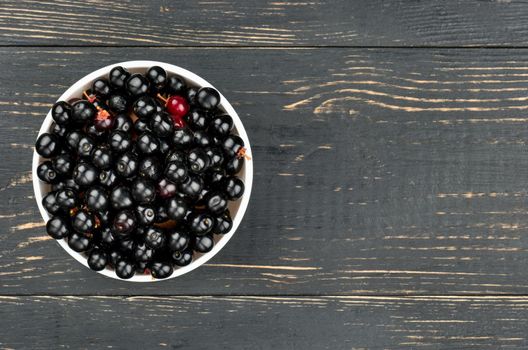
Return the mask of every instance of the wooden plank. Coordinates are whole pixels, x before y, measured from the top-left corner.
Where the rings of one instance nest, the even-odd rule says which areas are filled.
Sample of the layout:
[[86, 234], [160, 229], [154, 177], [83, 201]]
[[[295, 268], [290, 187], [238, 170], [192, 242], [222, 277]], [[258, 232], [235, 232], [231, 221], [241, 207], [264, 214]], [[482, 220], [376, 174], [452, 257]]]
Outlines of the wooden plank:
[[36, 349], [63, 348], [87, 349], [114, 348], [140, 348], [247, 349], [251, 348], [310, 349], [365, 349], [369, 348], [404, 349], [425, 347], [439, 349], [489, 349], [506, 348], [520, 349], [528, 347], [528, 299], [520, 297], [510, 298], [453, 297], [419, 298], [353, 297], [247, 297], [240, 296], [224, 297], [87, 297], [65, 296], [8, 297], [2, 296], [0, 302], [3, 316], [0, 320], [0, 347], [7, 349], [31, 348]]
[[[0, 214], [1, 293], [6, 294], [213, 294], [378, 294], [431, 293], [435, 294], [528, 293], [526, 217], [527, 142], [527, 50], [476, 50], [242, 49], [106, 49], [3, 48], [0, 53], [4, 84], [0, 84], [0, 160]], [[79, 77], [103, 65], [125, 59], [156, 58], [190, 68], [216, 85], [234, 104], [246, 126], [254, 150], [255, 184], [249, 210], [237, 235], [209, 265], [171, 282], [136, 286], [98, 276], [71, 259], [45, 235], [32, 194], [29, 172], [34, 137], [50, 104]]]
[[284, 46], [313, 45], [420, 46], [424, 45], [471, 46], [491, 45], [496, 46], [526, 45], [528, 41], [526, 33], [528, 10], [523, 1], [451, 1], [447, 2], [427, 1], [351, 1], [347, 0], [327, 1], [259, 1], [255, 0], [170, 2], [165, 0], [115, 2], [103, 2], [95, 0], [62, 0], [54, 1], [32, 0], [3, 0], [0, 6], [0, 44], [7, 45], [29, 44], [34, 45], [192, 45], [215, 46], [219, 45]]

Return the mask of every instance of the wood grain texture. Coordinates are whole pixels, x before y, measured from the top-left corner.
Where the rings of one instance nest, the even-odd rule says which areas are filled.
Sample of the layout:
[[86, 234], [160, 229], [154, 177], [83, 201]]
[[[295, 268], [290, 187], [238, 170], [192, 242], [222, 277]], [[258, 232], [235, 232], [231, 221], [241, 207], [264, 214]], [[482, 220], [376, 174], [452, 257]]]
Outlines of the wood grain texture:
[[115, 2], [95, 0], [63, 0], [53, 1], [31, 0], [3, 0], [0, 4], [0, 45], [144, 45], [164, 46], [168, 45], [231, 46], [296, 46], [303, 45], [326, 46], [330, 45], [399, 46], [426, 46], [430, 45], [465, 46], [522, 46], [528, 43], [527, 28], [528, 8], [524, 1], [414, 1], [397, 0], [393, 1], [374, 0], [370, 1], [329, 0], [291, 1], [269, 0], [205, 1], [131, 0]]
[[[0, 63], [4, 68], [3, 78], [8, 84], [0, 84], [0, 160], [0, 214], [0, 284], [3, 294], [177, 294], [181, 295], [234, 294], [435, 294], [528, 293], [528, 240], [526, 235], [527, 153], [527, 50], [450, 50], [268, 49], [111, 49], [1, 48]], [[248, 211], [237, 235], [210, 264], [181, 278], [161, 283], [134, 286], [97, 275], [78, 264], [46, 236], [33, 197], [29, 171], [34, 137], [50, 105], [77, 78], [103, 65], [127, 59], [157, 59], [189, 68], [218, 86], [239, 112], [252, 142], [255, 170], [254, 188]]]
[[87, 297], [65, 296], [7, 297], [0, 297], [0, 307], [4, 315], [0, 320], [0, 346], [4, 349], [23, 349], [31, 345], [31, 349], [68, 348], [81, 349], [122, 348], [129, 349], [213, 349], [370, 349], [408, 349], [423, 348], [446, 349], [525, 349], [528, 345], [528, 299], [519, 297], [511, 298], [479, 298], [442, 297], [430, 298], [338, 297], [243, 297], [239, 296], [225, 297]]

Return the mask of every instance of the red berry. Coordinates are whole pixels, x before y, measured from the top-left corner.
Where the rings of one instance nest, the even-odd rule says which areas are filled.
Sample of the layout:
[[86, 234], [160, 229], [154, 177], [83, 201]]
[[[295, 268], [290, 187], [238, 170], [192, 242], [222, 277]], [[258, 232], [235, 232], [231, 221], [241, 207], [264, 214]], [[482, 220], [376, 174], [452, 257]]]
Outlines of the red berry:
[[169, 114], [173, 115], [173, 121], [175, 117], [176, 118], [181, 119], [188, 113], [189, 109], [189, 105], [185, 98], [181, 96], [173, 96], [169, 97], [166, 103], [166, 108]]
[[179, 117], [172, 115], [171, 115], [174, 125], [177, 128], [183, 128], [187, 125], [186, 124], [184, 120], [183, 117]]

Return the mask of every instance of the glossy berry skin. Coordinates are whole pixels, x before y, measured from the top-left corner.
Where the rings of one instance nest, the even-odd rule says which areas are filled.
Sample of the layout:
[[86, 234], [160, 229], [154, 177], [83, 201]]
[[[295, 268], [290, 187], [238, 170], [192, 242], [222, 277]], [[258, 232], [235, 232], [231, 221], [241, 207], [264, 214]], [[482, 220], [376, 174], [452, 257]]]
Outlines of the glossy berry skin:
[[204, 87], [199, 89], [196, 95], [195, 99], [197, 104], [201, 107], [207, 110], [211, 110], [217, 107], [220, 101], [220, 95], [217, 90], [209, 87]]
[[176, 195], [177, 191], [177, 185], [165, 178], [162, 178], [157, 184], [157, 192], [160, 198], [170, 198]]
[[139, 205], [135, 208], [136, 212], [136, 215], [138, 222], [139, 225], [146, 226], [151, 225], [155, 222], [156, 214], [154, 208], [150, 205]]
[[165, 236], [164, 232], [160, 229], [155, 227], [150, 227], [146, 229], [145, 236], [145, 242], [150, 248], [154, 249], [158, 249], [162, 248], [165, 244]]
[[46, 230], [49, 236], [55, 239], [62, 239], [66, 237], [70, 234], [71, 230], [70, 225], [68, 220], [60, 216], [53, 216], [46, 224]]
[[75, 191], [79, 190], [80, 188], [74, 181], [73, 179], [69, 178], [62, 181], [52, 185], [52, 191], [58, 191], [64, 189], [69, 188]]
[[159, 153], [161, 153], [161, 155], [166, 155], [172, 148], [172, 147], [168, 139], [164, 138], [159, 138], [161, 139], [158, 139], [160, 145], [159, 149]]
[[56, 134], [45, 133], [40, 135], [37, 140], [35, 145], [35, 149], [38, 154], [45, 158], [50, 158], [59, 154], [61, 150], [60, 141]]
[[152, 277], [156, 278], [157, 279], [161, 279], [168, 278], [173, 272], [173, 268], [171, 264], [164, 262], [155, 262], [150, 265], [150, 268]]
[[148, 96], [141, 96], [134, 102], [133, 109], [134, 112], [138, 118], [145, 119], [150, 118], [156, 111], [156, 103], [152, 97]]
[[167, 201], [166, 210], [168, 215], [170, 219], [178, 221], [183, 219], [189, 208], [189, 205], [185, 199], [178, 197], [173, 197]]
[[124, 95], [120, 93], [114, 93], [108, 98], [108, 102], [107, 103], [110, 110], [116, 113], [123, 113], [127, 111], [129, 103], [128, 100], [125, 95]]
[[62, 125], [66, 125], [71, 121], [72, 115], [72, 106], [66, 102], [64, 101], [59, 101], [54, 104], [51, 110], [51, 114], [53, 119], [57, 124]]
[[194, 250], [195, 250], [199, 252], [204, 253], [211, 251], [214, 245], [214, 241], [212, 235], [205, 235], [201, 236], [196, 236], [195, 235], [193, 244]]
[[181, 149], [189, 148], [193, 143], [193, 135], [192, 131], [188, 128], [178, 128], [180, 129], [176, 129], [172, 135], [172, 142], [173, 146], [174, 146]]
[[235, 135], [230, 135], [223, 141], [222, 145], [223, 149], [229, 159], [230, 158], [237, 156], [238, 152], [244, 147], [244, 142], [239, 136]]
[[80, 100], [72, 104], [72, 119], [74, 123], [81, 124], [85, 124], [88, 122], [93, 120], [97, 114], [97, 110], [93, 104], [85, 100]]
[[116, 241], [116, 247], [126, 254], [128, 255], [132, 255], [134, 250], [135, 242], [133, 238], [129, 237]]
[[180, 229], [175, 229], [174, 231], [170, 232], [170, 233], [167, 240], [167, 246], [169, 250], [173, 252], [176, 251], [184, 251], [189, 245], [191, 238], [191, 236], [186, 232]]
[[94, 80], [94, 81], [92, 85], [92, 92], [96, 94], [99, 98], [106, 99], [110, 94], [112, 90], [109, 83], [106, 79], [102, 78], [101, 78]]
[[147, 131], [138, 136], [136, 143], [137, 150], [143, 154], [148, 155], [150, 155], [158, 152], [160, 147], [160, 145], [157, 137], [156, 137], [151, 133]]
[[133, 248], [133, 253], [135, 261], [140, 262], [148, 262], [153, 259], [154, 253], [154, 249], [153, 249], [145, 244], [147, 243], [142, 242], [141, 243], [137, 243]]
[[174, 128], [173, 123], [171, 118], [168, 113], [162, 112], [157, 112], [153, 114], [153, 115], [150, 121], [150, 128], [154, 134], [160, 137], [165, 137], [170, 136]]
[[99, 210], [101, 211], [96, 211], [94, 214], [97, 228], [102, 227], [106, 227], [110, 225], [112, 217], [111, 218], [112, 213], [108, 210]]
[[98, 142], [106, 136], [106, 132], [103, 130], [98, 130], [95, 126], [94, 124], [89, 124], [91, 125], [86, 126], [85, 131], [86, 135], [90, 137], [94, 140]]
[[88, 163], [82, 162], [77, 164], [73, 171], [73, 178], [76, 184], [82, 187], [89, 186], [95, 183], [98, 179], [99, 173], [97, 169], [92, 165]]
[[170, 76], [167, 80], [166, 86], [166, 90], [169, 94], [174, 95], [181, 95], [185, 93], [187, 88], [186, 84], [183, 79], [177, 76]]
[[224, 156], [223, 152], [220, 148], [216, 147], [210, 147], [205, 149], [205, 153], [206, 153], [210, 161], [209, 168], [214, 169], [220, 169], [223, 167], [224, 163]]
[[187, 89], [187, 85], [183, 79], [177, 76], [173, 75], [168, 78], [167, 81], [165, 88], [166, 92], [170, 94], [171, 95], [183, 95], [185, 94]]
[[233, 122], [232, 118], [228, 115], [221, 115], [213, 118], [209, 126], [209, 131], [212, 135], [217, 137], [223, 139], [228, 136], [231, 131], [233, 127]]
[[168, 113], [174, 118], [178, 119], [182, 119], [188, 112], [190, 107], [186, 99], [181, 96], [175, 95], [168, 98], [166, 104], [166, 108]]
[[126, 114], [121, 113], [121, 114], [116, 115], [114, 118], [114, 130], [119, 130], [129, 134], [133, 128], [133, 123], [130, 117]]
[[190, 231], [197, 235], [204, 235], [210, 232], [213, 228], [215, 221], [213, 217], [209, 214], [205, 213], [199, 213], [191, 216], [188, 223]]
[[146, 204], [151, 203], [155, 200], [156, 194], [156, 188], [154, 184], [148, 180], [141, 178], [137, 178], [132, 184], [131, 191], [133, 198], [136, 203], [142, 204]]
[[68, 244], [71, 249], [77, 252], [83, 252], [89, 250], [91, 246], [91, 240], [85, 235], [81, 233], [74, 232], [69, 236], [68, 240]]
[[56, 171], [55, 170], [51, 161], [46, 161], [42, 163], [37, 167], [37, 175], [40, 180], [47, 183], [57, 183], [60, 179]]
[[167, 80], [167, 74], [165, 70], [161, 67], [157, 66], [153, 66], [148, 69], [146, 73], [146, 77], [149, 81], [151, 86], [157, 91], [161, 91], [166, 86]]
[[110, 146], [111, 149], [116, 153], [122, 153], [127, 151], [132, 148], [132, 141], [130, 137], [130, 135], [118, 130], [115, 130], [110, 134], [108, 142]]
[[147, 119], [140, 119], [138, 118], [134, 123], [134, 130], [135, 130], [137, 134], [139, 134], [150, 131], [150, 128], [149, 123]]
[[123, 259], [116, 262], [115, 267], [115, 272], [118, 277], [122, 279], [129, 279], [134, 276], [135, 272], [135, 268], [133, 264], [127, 260]]
[[160, 101], [155, 99], [156, 105], [156, 113], [158, 113], [165, 112], [166, 110], [164, 106]]
[[186, 115], [184, 119], [187, 124], [193, 131], [206, 129], [209, 123], [209, 119], [208, 114], [204, 111], [200, 109], [194, 108], [192, 108], [187, 115]]
[[60, 138], [64, 138], [68, 132], [69, 130], [67, 126], [68, 125], [62, 125], [55, 123], [54, 122], [51, 133], [59, 137]]
[[116, 213], [112, 226], [112, 230], [115, 237], [119, 240], [127, 238], [133, 231], [136, 227], [137, 221], [134, 213], [130, 210], [123, 210]]
[[189, 166], [189, 170], [194, 173], [197, 174], [203, 173], [209, 167], [210, 163], [210, 158], [202, 148], [195, 148], [190, 150], [187, 156], [187, 163]]
[[129, 178], [136, 175], [139, 167], [139, 162], [138, 158], [136, 154], [131, 152], [126, 152], [120, 156], [116, 159], [116, 163], [115, 170], [117, 175], [125, 178]]
[[87, 262], [90, 268], [95, 271], [100, 271], [104, 269], [108, 263], [108, 259], [107, 255], [105, 251], [101, 249], [96, 249], [94, 248], [90, 253], [88, 257]]
[[125, 86], [126, 90], [131, 96], [136, 97], [146, 94], [148, 92], [150, 83], [147, 78], [140, 74], [135, 73], [131, 75], [126, 81]]
[[108, 257], [111, 265], [112, 265], [115, 267], [117, 265], [118, 261], [122, 260], [125, 258], [125, 254], [122, 252], [116, 249], [114, 249], [109, 252]]
[[198, 146], [203, 148], [208, 147], [213, 145], [213, 141], [211, 137], [204, 131], [200, 130], [196, 131], [195, 130], [193, 137], [193, 141], [194, 145]]
[[54, 192], [50, 192], [44, 196], [42, 200], [42, 204], [45, 209], [51, 214], [54, 215], [58, 214], [61, 210], [61, 209], [56, 200], [56, 193]]
[[183, 150], [173, 150], [167, 155], [165, 161], [167, 162], [165, 163], [176, 162], [180, 162], [185, 163], [186, 161], [186, 156]]
[[184, 266], [188, 265], [192, 262], [193, 254], [191, 249], [186, 249], [186, 250], [179, 252], [181, 251], [176, 251], [172, 253], [171, 257], [174, 264], [181, 267]]
[[100, 172], [98, 179], [100, 184], [108, 188], [113, 187], [117, 184], [118, 180], [119, 180], [114, 170], [112, 169], [108, 169]]
[[200, 177], [193, 174], [189, 174], [189, 175], [185, 181], [180, 184], [180, 189], [182, 193], [190, 197], [198, 197], [202, 190], [204, 186], [203, 179]]
[[80, 210], [72, 217], [72, 226], [74, 230], [80, 233], [89, 233], [93, 231], [95, 227], [95, 221], [93, 215], [84, 210]]
[[77, 151], [78, 145], [80, 140], [84, 135], [82, 132], [75, 130], [66, 134], [66, 146], [72, 151]]
[[223, 212], [227, 209], [228, 202], [226, 196], [219, 192], [209, 192], [204, 198], [203, 200], [205, 204], [206, 209], [211, 213], [217, 215]]
[[224, 234], [230, 231], [233, 225], [233, 222], [230, 216], [229, 211], [225, 211], [224, 213], [219, 216], [218, 215], [215, 219], [215, 223], [213, 228], [212, 233], [219, 234]]
[[237, 177], [232, 177], [226, 178], [224, 185], [224, 191], [226, 194], [229, 200], [233, 201], [236, 200], [242, 196], [244, 192], [245, 188], [243, 181]]
[[160, 163], [158, 159], [154, 157], [145, 157], [140, 161], [138, 171], [139, 175], [147, 179], [155, 181], [158, 180], [161, 175], [162, 169]]
[[93, 165], [102, 170], [105, 170], [111, 168], [113, 162], [113, 158], [112, 153], [109, 147], [103, 145], [99, 145], [92, 151], [91, 156], [91, 160]]
[[133, 204], [133, 198], [131, 193], [127, 186], [119, 186], [113, 188], [110, 194], [110, 201], [112, 208], [116, 210], [120, 210], [131, 207]]
[[186, 97], [188, 101], [190, 104], [194, 104], [196, 102], [195, 99], [196, 95], [198, 91], [198, 89], [194, 88], [189, 88], [186, 93]]
[[229, 159], [225, 162], [224, 167], [226, 174], [230, 175], [234, 175], [240, 172], [244, 163], [244, 158], [239, 158], [235, 156], [234, 158]]
[[87, 136], [83, 136], [79, 141], [78, 145], [77, 146], [77, 154], [81, 157], [86, 158], [90, 157], [90, 156], [92, 152], [95, 147], [95, 143], [93, 139], [91, 137]]
[[112, 231], [109, 227], [106, 227], [101, 230], [100, 235], [100, 242], [103, 246], [108, 247], [112, 246], [116, 240], [116, 239]]
[[110, 201], [107, 193], [104, 189], [98, 186], [94, 186], [85, 191], [84, 197], [85, 203], [88, 208], [94, 211], [102, 211], [106, 210], [109, 206]]
[[183, 162], [179, 161], [173, 161], [168, 163], [167, 163], [164, 174], [167, 179], [174, 183], [180, 183], [184, 181], [187, 177], [188, 171], [187, 172], [187, 167]]
[[68, 212], [72, 209], [76, 207], [78, 203], [77, 193], [73, 190], [69, 188], [66, 188], [61, 190], [57, 191], [56, 196], [56, 201], [57, 203], [64, 212]]
[[89, 124], [85, 129], [84, 131], [88, 137], [97, 142], [101, 141], [106, 135], [106, 134], [105, 130], [100, 130], [96, 128], [94, 124]]
[[149, 263], [143, 262], [136, 262], [136, 272], [144, 274], [148, 273], [149, 272], [145, 270], [147, 269]]
[[170, 219], [169, 218], [166, 210], [166, 206], [162, 203], [157, 203], [154, 208], [155, 210], [155, 222], [157, 223], [161, 223], [165, 222]]
[[62, 154], [52, 159], [53, 168], [60, 176], [64, 176], [69, 175], [73, 171], [74, 163], [73, 159], [72, 158], [69, 154]]
[[109, 74], [108, 75], [108, 79], [112, 87], [118, 89], [123, 88], [125, 87], [125, 83], [128, 78], [131, 74], [126, 69], [120, 66], [118, 66], [111, 69]]
[[112, 87], [115, 88], [119, 89], [120, 88], [124, 88], [126, 80], [127, 80], [130, 75], [130, 73], [124, 68], [120, 66], [115, 67], [110, 70], [109, 74], [109, 81]]

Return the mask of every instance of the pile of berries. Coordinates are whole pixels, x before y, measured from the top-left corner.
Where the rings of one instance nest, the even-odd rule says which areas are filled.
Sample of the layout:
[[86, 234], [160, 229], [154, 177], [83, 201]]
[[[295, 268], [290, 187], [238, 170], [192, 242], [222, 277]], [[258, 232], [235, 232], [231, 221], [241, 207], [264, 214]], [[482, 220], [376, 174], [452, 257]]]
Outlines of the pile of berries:
[[37, 168], [39, 180], [51, 185], [51, 191], [44, 196], [42, 203], [51, 216], [46, 226], [47, 233], [54, 239], [65, 239], [73, 251], [84, 253], [91, 269], [98, 271], [113, 267], [117, 276], [123, 279], [131, 278], [135, 273], [149, 274], [158, 279], [170, 277], [174, 268], [190, 264], [195, 254], [210, 252], [215, 242], [215, 236], [230, 232], [232, 222], [227, 203], [239, 199], [244, 191], [244, 184], [236, 175], [241, 169], [246, 157], [243, 139], [232, 133], [233, 119], [220, 108], [220, 95], [215, 89], [207, 87], [198, 88], [190, 86], [181, 77], [168, 75], [163, 68], [156, 66], [149, 68], [145, 74], [132, 74], [119, 65], [111, 70], [107, 79], [101, 78], [93, 81], [92, 88], [77, 99], [56, 102], [51, 110], [54, 123], [50, 131], [41, 135], [36, 142], [36, 152], [45, 159]]

